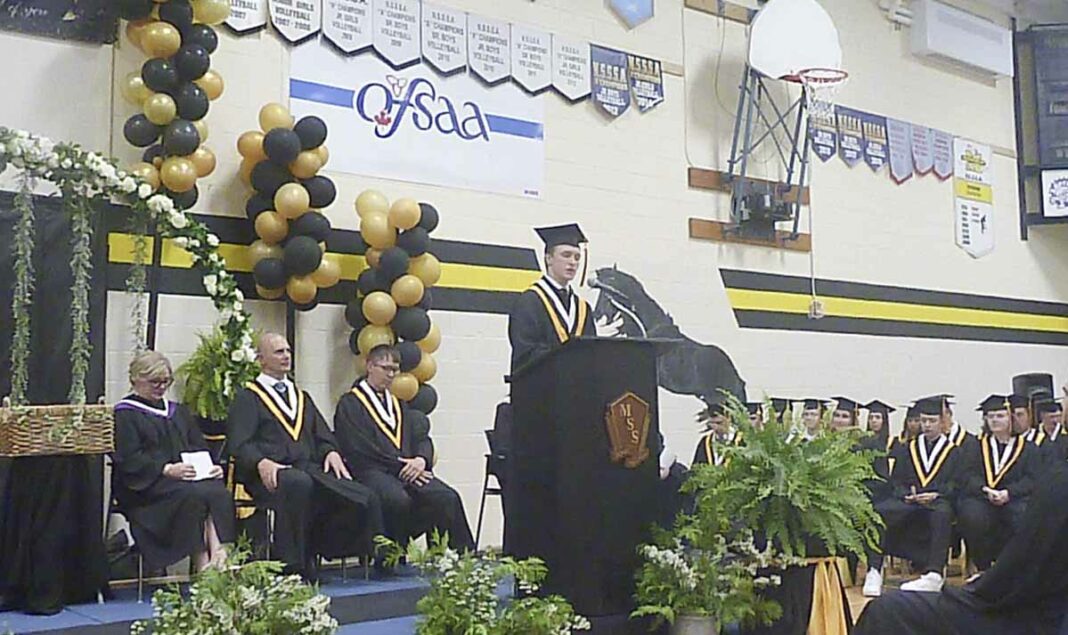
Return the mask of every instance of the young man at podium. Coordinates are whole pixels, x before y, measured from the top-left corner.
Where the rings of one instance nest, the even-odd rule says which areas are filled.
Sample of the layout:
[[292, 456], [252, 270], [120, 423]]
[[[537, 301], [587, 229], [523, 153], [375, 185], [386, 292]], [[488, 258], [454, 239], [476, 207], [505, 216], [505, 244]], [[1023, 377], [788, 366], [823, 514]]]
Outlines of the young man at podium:
[[513, 372], [535, 358], [576, 337], [597, 335], [588, 303], [576, 294], [570, 286], [583, 259], [582, 245], [587, 241], [577, 223], [534, 229], [545, 244], [544, 257], [546, 274], [534, 283], [531, 288], [520, 295], [510, 315], [508, 333], [512, 349], [511, 368]]

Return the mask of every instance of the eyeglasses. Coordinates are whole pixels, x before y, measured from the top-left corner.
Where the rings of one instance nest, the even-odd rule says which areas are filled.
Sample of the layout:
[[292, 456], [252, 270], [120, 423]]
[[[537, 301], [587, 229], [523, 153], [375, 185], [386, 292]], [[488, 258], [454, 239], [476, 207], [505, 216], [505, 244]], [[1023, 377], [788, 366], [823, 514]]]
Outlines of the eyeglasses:
[[373, 364], [382, 370], [387, 373], [391, 374], [395, 374], [400, 372], [400, 367], [397, 365], [393, 365]]
[[147, 383], [154, 388], [166, 388], [172, 385], [174, 381], [172, 377], [168, 377], [164, 379], [146, 379]]

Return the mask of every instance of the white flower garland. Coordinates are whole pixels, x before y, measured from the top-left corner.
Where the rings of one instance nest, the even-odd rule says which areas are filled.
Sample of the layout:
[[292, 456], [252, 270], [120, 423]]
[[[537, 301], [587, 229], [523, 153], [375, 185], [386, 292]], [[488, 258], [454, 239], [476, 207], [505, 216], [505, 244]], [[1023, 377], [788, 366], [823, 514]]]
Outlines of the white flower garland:
[[148, 227], [157, 226], [162, 239], [172, 239], [191, 254], [194, 266], [203, 270], [205, 288], [224, 321], [221, 327], [226, 335], [226, 346], [231, 364], [225, 370], [226, 394], [231, 396], [235, 386], [234, 378], [248, 372], [249, 367], [255, 363], [251, 324], [243, 307], [244, 298], [232, 274], [225, 270], [224, 259], [215, 251], [220, 241], [206, 226], [176, 206], [173, 200], [164, 194], [153, 192], [151, 185], [118, 168], [113, 160], [96, 153], [86, 151], [74, 144], [56, 144], [46, 138], [21, 130], [12, 130], [0, 127], [0, 173], [9, 165], [33, 177], [54, 183], [62, 190], [72, 192], [89, 200], [108, 201], [129, 206], [136, 217], [146, 218]]

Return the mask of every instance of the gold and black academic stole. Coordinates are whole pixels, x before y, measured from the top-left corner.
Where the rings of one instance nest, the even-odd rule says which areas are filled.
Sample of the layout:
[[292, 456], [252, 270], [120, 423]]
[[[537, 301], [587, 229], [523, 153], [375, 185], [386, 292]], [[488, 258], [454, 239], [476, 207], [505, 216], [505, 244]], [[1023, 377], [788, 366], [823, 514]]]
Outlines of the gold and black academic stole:
[[372, 388], [364, 381], [362, 381], [350, 391], [356, 396], [379, 428], [398, 450], [401, 448], [402, 441], [403, 419], [401, 407], [398, 398], [388, 391], [386, 393], [386, 404], [382, 404]]
[[294, 386], [297, 397], [297, 407], [294, 419], [290, 419], [274, 402], [272, 398], [265, 389], [253, 380], [245, 386], [258, 396], [261, 401], [279, 422], [294, 441], [298, 441], [303, 425], [305, 401], [303, 391]]
[[987, 486], [992, 489], [996, 487], [1020, 457], [1026, 444], [1024, 439], [1014, 436], [1003, 452], [999, 456], [995, 439], [991, 434], [982, 445], [982, 455]]
[[565, 343], [571, 338], [581, 334], [588, 316], [588, 307], [585, 301], [576, 294], [574, 297], [577, 315], [573, 318], [569, 312], [565, 311], [559, 299], [551, 289], [547, 289], [548, 285], [544, 280], [538, 280], [531, 288], [540, 299], [551, 321], [560, 343]]
[[910, 445], [910, 453], [914, 468], [921, 485], [924, 489], [934, 480], [954, 446], [945, 436], [941, 436], [936, 444], [932, 454], [928, 455], [923, 441], [924, 437], [920, 435], [913, 439]]
[[[728, 462], [715, 451], [715, 445], [713, 441], [715, 433], [711, 432], [704, 438], [704, 443], [707, 461], [711, 465], [724, 465]], [[736, 446], [741, 444], [742, 436], [737, 430], [734, 430], [731, 437], [726, 440], [723, 445], [734, 445]]]
[[967, 434], [962, 426], [956, 425], [957, 430], [955, 436], [950, 440], [953, 446], [960, 447], [963, 443], [965, 439]]

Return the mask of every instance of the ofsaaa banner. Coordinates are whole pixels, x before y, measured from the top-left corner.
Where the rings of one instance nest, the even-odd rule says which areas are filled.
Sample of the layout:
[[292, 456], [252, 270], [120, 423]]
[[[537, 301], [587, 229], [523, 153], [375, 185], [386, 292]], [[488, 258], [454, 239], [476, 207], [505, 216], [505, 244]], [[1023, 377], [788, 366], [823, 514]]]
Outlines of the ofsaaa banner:
[[330, 170], [348, 173], [528, 197], [541, 196], [544, 172], [544, 98], [526, 94], [518, 87], [507, 83], [491, 88], [466, 73], [443, 78], [424, 64], [397, 71], [374, 56], [341, 57], [321, 41], [292, 50], [290, 74], [290, 109], [295, 116], [316, 115], [325, 120], [332, 134]]

